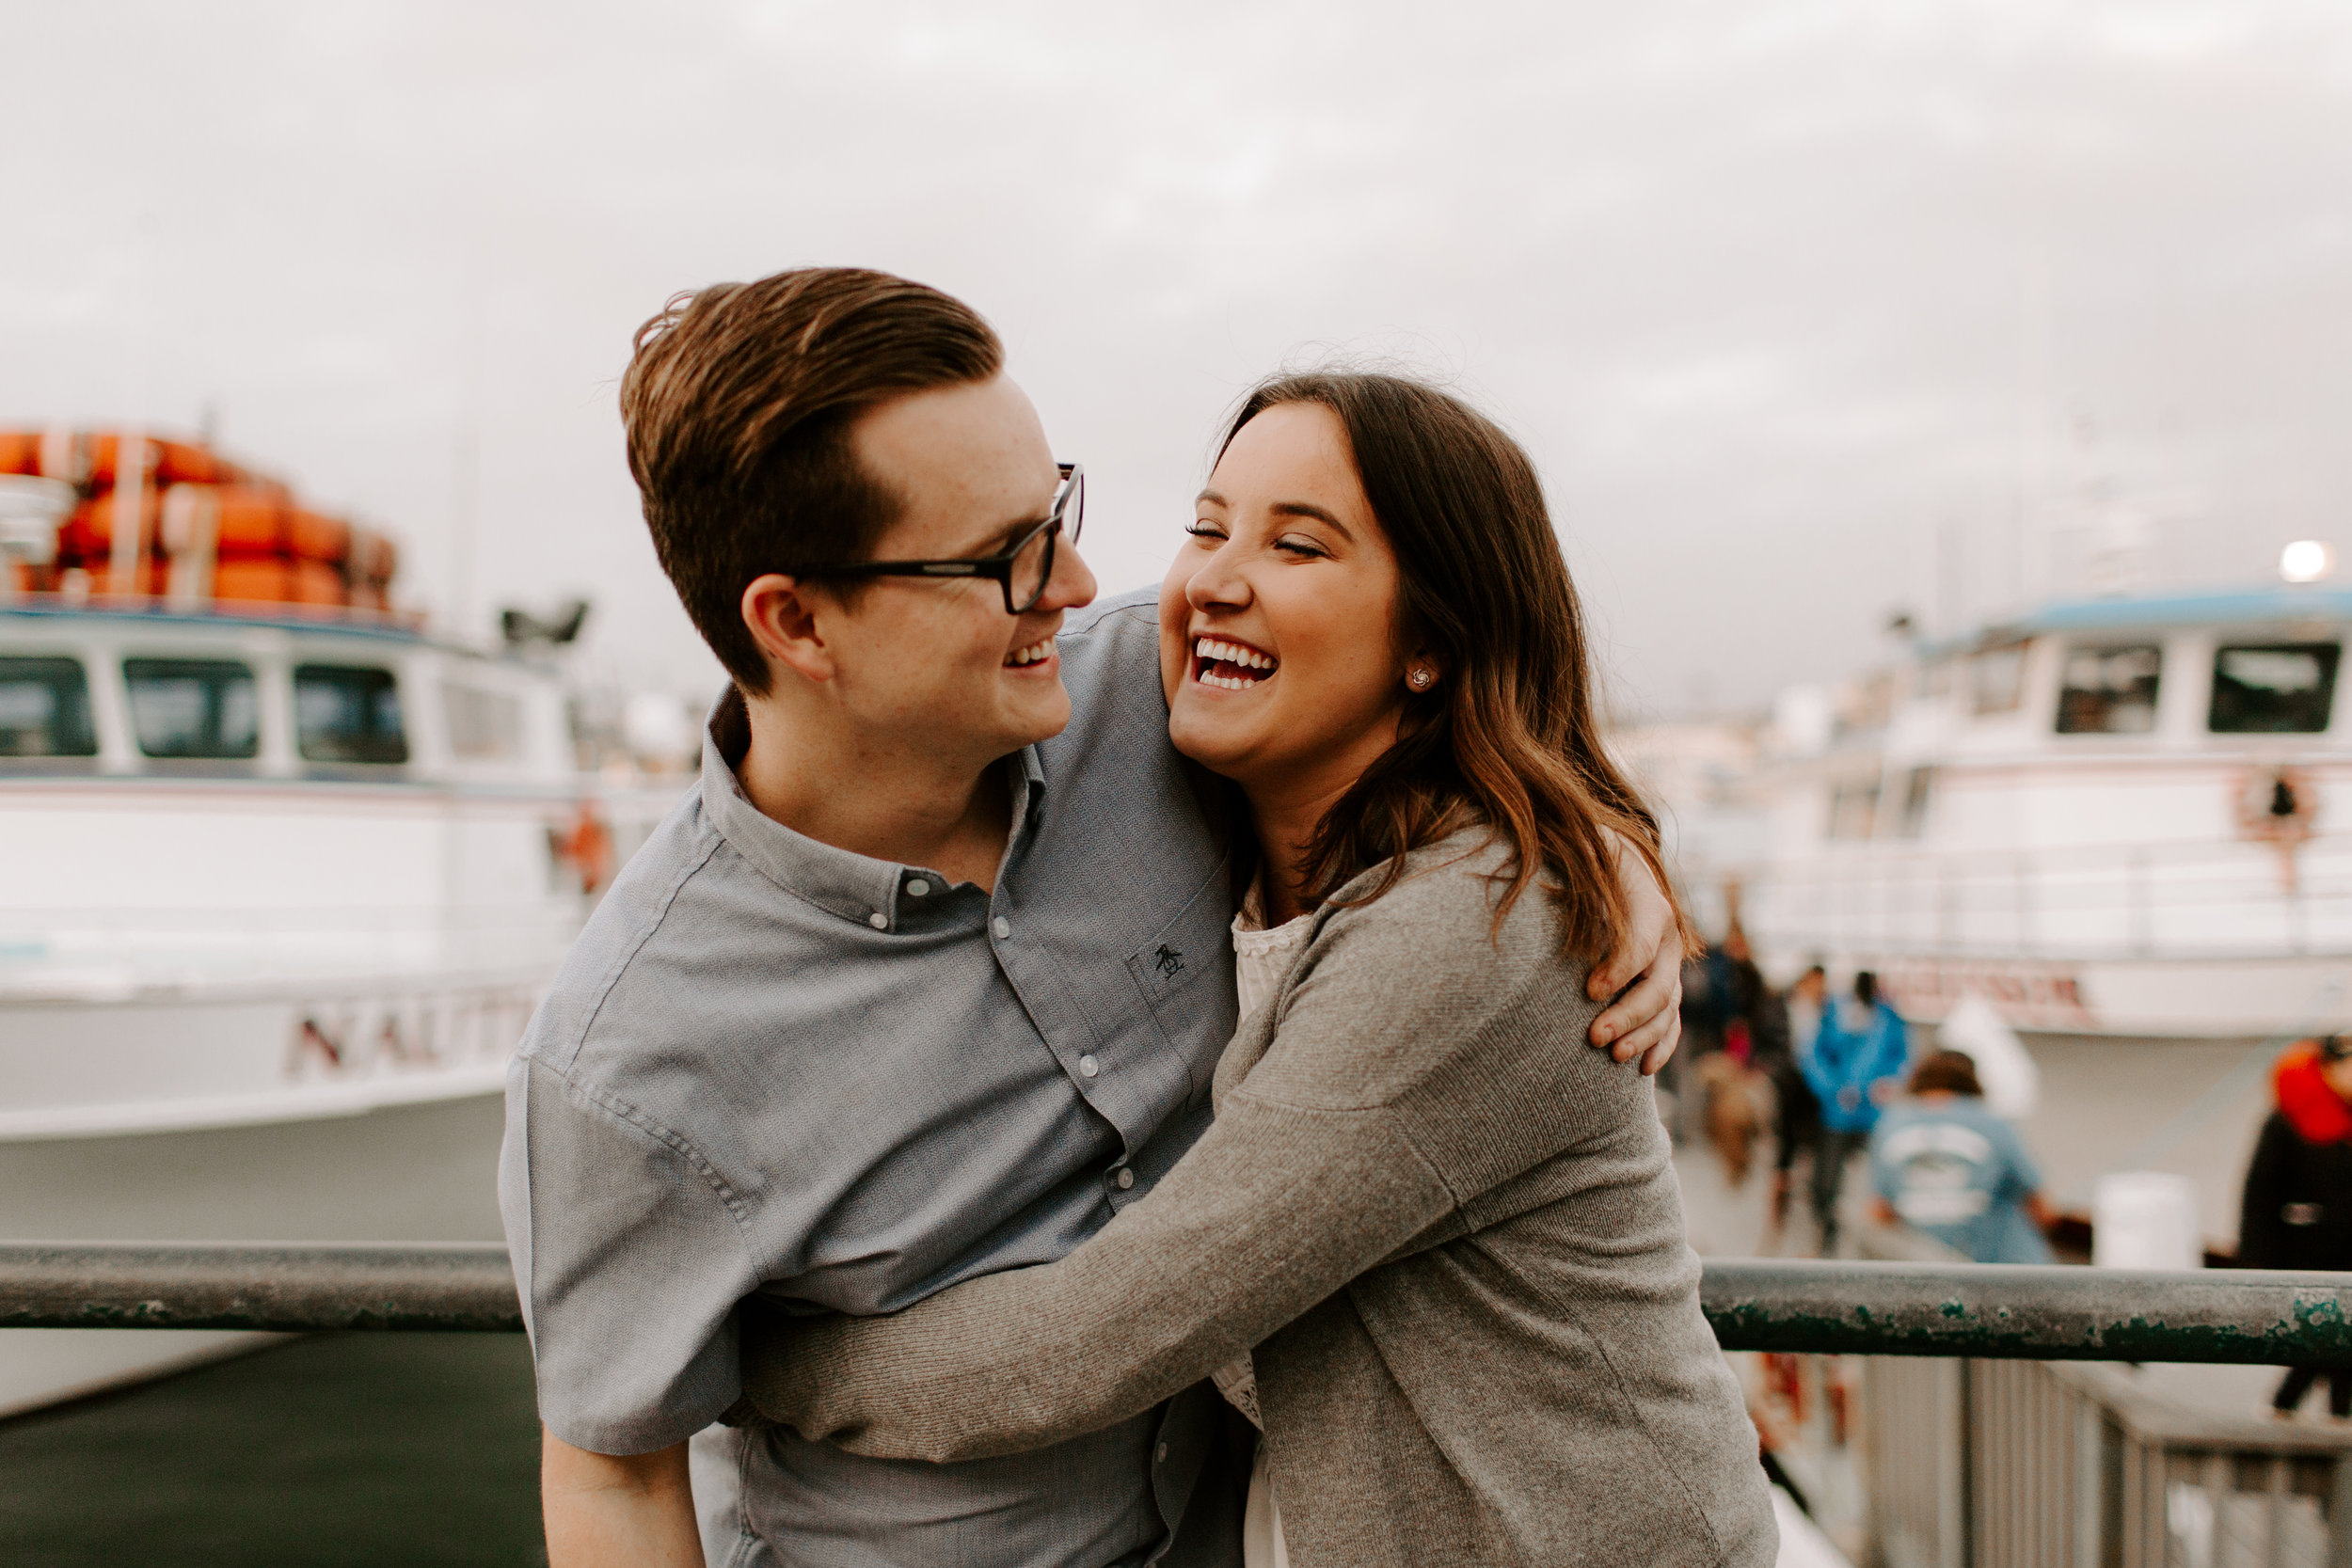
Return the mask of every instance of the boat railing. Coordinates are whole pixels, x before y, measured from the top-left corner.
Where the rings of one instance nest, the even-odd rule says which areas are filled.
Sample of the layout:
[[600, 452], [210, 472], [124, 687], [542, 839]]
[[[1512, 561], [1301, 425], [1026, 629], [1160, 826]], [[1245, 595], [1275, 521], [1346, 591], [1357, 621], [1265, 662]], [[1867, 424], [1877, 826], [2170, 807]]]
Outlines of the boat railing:
[[2268, 955], [2310, 956], [2352, 953], [2352, 834], [2283, 843], [2207, 840], [1968, 850], [1901, 849], [1880, 844], [1764, 864], [1741, 877], [1751, 930], [1789, 943], [1888, 954], [1991, 958], [2186, 958]]
[[53, 592], [0, 592], [0, 610], [56, 614], [140, 615], [181, 621], [200, 620], [233, 626], [265, 623], [324, 629], [355, 628], [421, 636], [428, 622], [424, 612], [411, 609], [377, 609], [367, 606], [308, 604], [272, 600], [193, 599], [158, 594], [117, 594], [95, 590], [78, 594]]
[[545, 922], [548, 911], [548, 900], [537, 896], [511, 898], [461, 902], [438, 899], [392, 902], [256, 905], [242, 908], [231, 905], [0, 905], [0, 928], [83, 927], [122, 931], [140, 929], [200, 931], [230, 926], [246, 930], [320, 928], [393, 928], [430, 925]]
[[58, 979], [71, 990], [75, 976], [178, 983], [206, 979], [346, 973], [387, 977], [454, 968], [546, 967], [576, 933], [580, 912], [566, 902], [503, 900], [484, 903], [256, 908], [58, 907], [0, 908], [0, 994]]

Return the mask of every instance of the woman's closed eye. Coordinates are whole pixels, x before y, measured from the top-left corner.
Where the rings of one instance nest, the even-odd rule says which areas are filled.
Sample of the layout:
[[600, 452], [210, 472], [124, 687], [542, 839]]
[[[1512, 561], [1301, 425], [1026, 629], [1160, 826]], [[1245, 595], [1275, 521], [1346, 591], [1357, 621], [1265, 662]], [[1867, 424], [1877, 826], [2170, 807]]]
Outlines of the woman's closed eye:
[[1274, 548], [1296, 557], [1320, 559], [1328, 558], [1330, 552], [1311, 537], [1295, 535], [1285, 535], [1275, 541]]
[[1228, 535], [1223, 526], [1208, 519], [1197, 519], [1184, 530], [1188, 534], [1196, 538], [1218, 540], [1225, 540]]

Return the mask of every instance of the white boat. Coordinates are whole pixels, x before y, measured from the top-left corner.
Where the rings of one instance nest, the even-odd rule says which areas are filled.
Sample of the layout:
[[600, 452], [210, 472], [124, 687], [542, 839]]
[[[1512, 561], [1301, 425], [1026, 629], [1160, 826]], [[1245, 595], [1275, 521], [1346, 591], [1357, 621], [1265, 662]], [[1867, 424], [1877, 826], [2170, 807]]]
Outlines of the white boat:
[[[581, 919], [602, 837], [575, 770], [560, 678], [545, 664], [438, 643], [389, 618], [246, 607], [246, 614], [149, 599], [72, 603], [45, 595], [0, 601], [0, 1238], [15, 1240], [497, 1241], [494, 1180], [504, 1062]], [[72, 1396], [244, 1343], [246, 1337], [152, 1331], [15, 1331], [0, 1335], [0, 1414]]]
[[1785, 977], [1808, 961], [1874, 971], [1907, 1017], [1937, 1021], [1967, 991], [1980, 992], [2021, 1030], [2075, 1036], [2241, 1040], [2352, 1024], [2352, 725], [2339, 682], [2352, 592], [2302, 583], [2277, 588], [2058, 601], [1954, 643], [1931, 646], [1843, 692], [1785, 699], [1774, 727], [1779, 752], [1749, 786], [1767, 820], [1761, 857], [1742, 871], [1744, 924], [1769, 971]]

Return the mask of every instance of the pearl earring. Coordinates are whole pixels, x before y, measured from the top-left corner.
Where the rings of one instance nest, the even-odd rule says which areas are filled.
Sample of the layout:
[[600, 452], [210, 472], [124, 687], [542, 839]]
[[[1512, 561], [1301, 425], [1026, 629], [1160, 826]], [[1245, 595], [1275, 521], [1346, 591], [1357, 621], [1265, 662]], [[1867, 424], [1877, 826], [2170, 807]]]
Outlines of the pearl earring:
[[1424, 668], [1417, 668], [1410, 673], [1408, 678], [1409, 684], [1418, 691], [1426, 689], [1434, 678], [1433, 673]]

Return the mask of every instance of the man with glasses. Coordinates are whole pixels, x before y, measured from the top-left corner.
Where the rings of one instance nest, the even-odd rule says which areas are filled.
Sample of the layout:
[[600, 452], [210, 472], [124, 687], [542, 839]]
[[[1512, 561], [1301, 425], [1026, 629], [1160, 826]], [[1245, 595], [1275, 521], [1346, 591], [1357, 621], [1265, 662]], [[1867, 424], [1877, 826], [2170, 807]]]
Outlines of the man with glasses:
[[[512, 1069], [501, 1197], [532, 1340], [546, 1434], [543, 1488], [553, 1566], [699, 1563], [686, 1442], [738, 1404], [738, 1306], [754, 1294], [785, 1310], [889, 1312], [975, 1275], [1057, 1259], [1149, 1190], [1207, 1125], [1211, 1071], [1234, 1025], [1226, 790], [1168, 745], [1153, 605], [1133, 596], [1075, 621], [1096, 588], [1076, 549], [1085, 476], [1057, 462], [988, 325], [947, 295], [870, 271], [811, 269], [680, 297], [643, 330], [621, 392], [631, 466], [662, 565], [734, 682], [712, 717], [701, 781], [615, 880], [534, 1019]], [[1205, 1385], [1132, 1421], [1041, 1452], [943, 1466], [869, 1459], [773, 1430], [733, 1438], [703, 1537], [724, 1563], [1070, 1565], [1236, 1564], [1247, 1441]], [[1653, 976], [1596, 1028], [1670, 1015], [1671, 954], [1660, 923], [1639, 940]]]
[[1018, 534], [1002, 554], [968, 559], [855, 562], [805, 568], [802, 576], [823, 576], [837, 580], [877, 577], [985, 578], [1000, 584], [1006, 614], [1017, 617], [1029, 611], [1041, 596], [1054, 570], [1057, 540], [1067, 539], [1074, 547], [1083, 523], [1084, 474], [1078, 464], [1057, 464], [1059, 480], [1053, 503], [1045, 516]]

